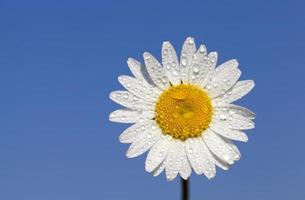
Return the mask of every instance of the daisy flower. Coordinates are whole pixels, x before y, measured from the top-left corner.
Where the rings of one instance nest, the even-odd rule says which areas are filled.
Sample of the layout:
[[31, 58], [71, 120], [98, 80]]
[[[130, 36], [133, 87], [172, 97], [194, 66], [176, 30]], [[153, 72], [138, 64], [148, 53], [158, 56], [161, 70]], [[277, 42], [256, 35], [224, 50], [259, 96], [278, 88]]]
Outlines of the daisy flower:
[[231, 103], [247, 94], [254, 86], [254, 82], [250, 80], [237, 81], [241, 74], [237, 60], [232, 59], [216, 67], [217, 59], [217, 52], [208, 53], [206, 47], [202, 44], [197, 50], [193, 38], [188, 37], [184, 43], [180, 57], [180, 63], [174, 48], [169, 41], [163, 42], [162, 49], [162, 64], [151, 54], [146, 51], [143, 55], [145, 65], [129, 57], [127, 63], [134, 77], [123, 75], [117, 78], [126, 91], [113, 91], [110, 95], [110, 99], [125, 107], [111, 113], [109, 117], [110, 121], [122, 123], [132, 123], [133, 125], [126, 129], [119, 137], [121, 143], [131, 143], [126, 156], [131, 159], [149, 151], [145, 163], [145, 170], [156, 176], [165, 171], [167, 180], [172, 180], [179, 174], [183, 179], [187, 180], [193, 171], [199, 175], [203, 174], [209, 179], [215, 177], [216, 171], [216, 166], [224, 170], [228, 170], [230, 165], [240, 159], [241, 155], [237, 147], [233, 144], [232, 140], [247, 142], [248, 138], [244, 130], [255, 128], [253, 121], [255, 115], [251, 110]]

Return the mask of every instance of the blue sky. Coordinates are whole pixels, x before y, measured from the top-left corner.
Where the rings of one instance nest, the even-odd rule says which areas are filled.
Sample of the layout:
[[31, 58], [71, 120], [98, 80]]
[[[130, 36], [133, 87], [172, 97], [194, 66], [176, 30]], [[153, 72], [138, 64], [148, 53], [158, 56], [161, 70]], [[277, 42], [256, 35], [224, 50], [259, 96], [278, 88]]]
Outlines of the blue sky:
[[305, 172], [304, 142], [305, 138], [303, 127], [305, 118], [304, 114], [305, 36], [305, 1], [258, 0], [254, 1], [157, 1], [100, 1], [96, 0], [80, 1], [59, 0], [49, 1], [18, 1], [0, 0], [0, 7], [0, 111], [0, 199], [7, 200], [148, 200], [162, 199], [175, 200], [180, 198], [180, 183], [178, 179], [169, 183], [165, 179], [164, 175], [154, 178], [144, 170], [145, 156], [129, 160], [124, 156], [128, 146], [119, 143], [118, 136], [127, 126], [108, 122], [108, 113], [119, 107], [108, 99], [110, 90], [122, 89], [117, 80], [118, 75], [129, 74], [126, 61], [129, 56], [142, 60], [142, 53], [147, 50], [160, 58], [161, 42], [169, 39], [179, 52], [184, 39], [188, 36], [195, 37], [197, 44], [205, 43], [209, 50], [217, 50], [220, 62], [233, 58], [239, 59], [243, 79], [255, 79], [256, 87], [250, 95], [238, 102], [257, 112], [256, 129], [247, 132], [250, 138], [248, 144], [238, 143], [243, 158], [225, 173], [219, 169], [215, 180], [209, 182], [205, 177], [191, 176], [191, 199], [229, 199], [256, 200], [275, 199], [280, 200], [304, 198]]

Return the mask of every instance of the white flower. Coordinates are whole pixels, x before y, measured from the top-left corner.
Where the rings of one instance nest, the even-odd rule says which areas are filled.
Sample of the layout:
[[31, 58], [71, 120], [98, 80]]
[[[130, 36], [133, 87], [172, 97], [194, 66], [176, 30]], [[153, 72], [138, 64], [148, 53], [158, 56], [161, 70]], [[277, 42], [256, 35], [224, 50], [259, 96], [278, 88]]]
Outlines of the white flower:
[[254, 86], [254, 82], [250, 80], [237, 81], [242, 73], [238, 68], [238, 62], [234, 58], [216, 67], [217, 57], [217, 52], [207, 53], [206, 47], [202, 44], [197, 51], [193, 38], [189, 37], [184, 42], [179, 62], [177, 55], [172, 45], [168, 42], [164, 42], [162, 46], [162, 65], [150, 53], [144, 52], [145, 65], [142, 65], [137, 61], [129, 57], [127, 63], [134, 77], [126, 76], [119, 76], [119, 81], [127, 91], [115, 91], [110, 94], [111, 99], [125, 107], [111, 113], [109, 117], [111, 121], [123, 123], [134, 123], [121, 134], [119, 139], [123, 143], [131, 143], [126, 156], [132, 158], [149, 151], [145, 164], [145, 170], [156, 176], [165, 170], [167, 179], [172, 180], [179, 174], [184, 179], [188, 179], [193, 169], [197, 175], [203, 174], [210, 179], [216, 176], [216, 166], [226, 170], [236, 161], [240, 159], [241, 155], [238, 149], [231, 140], [246, 142], [248, 138], [243, 130], [254, 128], [253, 120], [256, 114], [245, 108], [231, 103], [247, 94]]

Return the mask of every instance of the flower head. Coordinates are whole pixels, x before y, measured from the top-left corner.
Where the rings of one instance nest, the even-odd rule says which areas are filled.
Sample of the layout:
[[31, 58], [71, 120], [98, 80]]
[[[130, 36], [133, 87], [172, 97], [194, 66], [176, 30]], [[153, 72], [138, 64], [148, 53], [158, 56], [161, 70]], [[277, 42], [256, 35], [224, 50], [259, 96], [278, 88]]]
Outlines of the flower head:
[[253, 112], [243, 107], [231, 103], [247, 94], [254, 86], [254, 82], [250, 80], [238, 81], [241, 72], [238, 68], [238, 63], [234, 58], [216, 67], [217, 59], [217, 52], [207, 53], [206, 47], [202, 44], [197, 51], [193, 37], [188, 37], [184, 43], [179, 61], [177, 55], [172, 45], [168, 42], [164, 42], [162, 48], [162, 65], [150, 53], [144, 52], [144, 65], [130, 57], [127, 62], [134, 77], [126, 76], [120, 76], [119, 81], [127, 91], [115, 91], [110, 94], [111, 99], [125, 107], [125, 108], [112, 112], [109, 117], [111, 121], [123, 123], [134, 123], [120, 135], [120, 142], [131, 144], [127, 152], [127, 157], [132, 158], [149, 151], [145, 164], [145, 170], [156, 176], [165, 170], [167, 179], [172, 180], [179, 174], [183, 179], [188, 179], [193, 169], [197, 175], [203, 174], [210, 179], [216, 175], [216, 166], [226, 170], [236, 161], [240, 159], [241, 155], [237, 147], [233, 144], [232, 140], [245, 142], [249, 139], [243, 130], [254, 128], [253, 120], [255, 116]]

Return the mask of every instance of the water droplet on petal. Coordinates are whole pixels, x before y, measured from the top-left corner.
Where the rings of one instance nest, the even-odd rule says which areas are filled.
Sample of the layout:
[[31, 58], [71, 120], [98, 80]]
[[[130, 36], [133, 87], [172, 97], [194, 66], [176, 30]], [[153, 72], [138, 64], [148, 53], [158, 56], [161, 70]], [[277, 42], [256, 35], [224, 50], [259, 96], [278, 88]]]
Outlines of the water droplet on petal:
[[189, 148], [188, 151], [188, 153], [191, 153], [189, 154], [193, 153], [193, 149], [191, 148]]
[[200, 46], [199, 51], [200, 53], [204, 53], [205, 51], [205, 50], [204, 46]]
[[199, 71], [199, 67], [198, 66], [194, 66], [193, 69], [193, 70], [194, 73], [198, 73]]
[[224, 114], [220, 114], [219, 118], [222, 120], [226, 120], [227, 116]]
[[186, 63], [186, 59], [182, 59], [181, 64], [183, 65], [181, 66], [186, 66], [187, 62]]
[[188, 44], [194, 44], [194, 41], [191, 37], [188, 42], [190, 43]]

